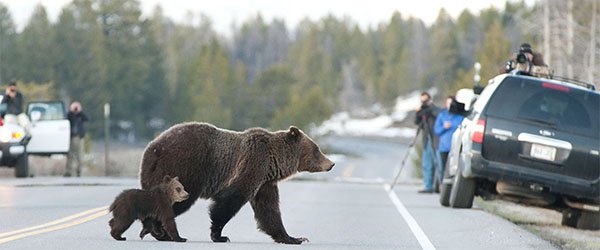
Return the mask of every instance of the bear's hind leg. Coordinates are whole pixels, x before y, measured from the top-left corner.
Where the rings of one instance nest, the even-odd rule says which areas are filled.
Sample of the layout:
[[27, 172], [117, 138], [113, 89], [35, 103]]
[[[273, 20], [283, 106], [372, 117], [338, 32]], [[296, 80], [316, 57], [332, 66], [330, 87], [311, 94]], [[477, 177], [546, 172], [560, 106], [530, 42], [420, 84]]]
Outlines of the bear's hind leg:
[[216, 196], [213, 203], [210, 207], [209, 212], [212, 225], [211, 226], [211, 238], [213, 242], [228, 242], [230, 241], [228, 237], [222, 235], [222, 231], [226, 223], [240, 210], [243, 205], [247, 202], [248, 198], [240, 192], [236, 191], [232, 188], [230, 188], [223, 191]]
[[127, 239], [121, 235], [130, 227], [130, 226], [134, 221], [134, 219], [115, 217], [109, 221], [109, 224], [111, 228], [111, 232], [110, 233], [112, 237], [116, 240], [123, 241]]

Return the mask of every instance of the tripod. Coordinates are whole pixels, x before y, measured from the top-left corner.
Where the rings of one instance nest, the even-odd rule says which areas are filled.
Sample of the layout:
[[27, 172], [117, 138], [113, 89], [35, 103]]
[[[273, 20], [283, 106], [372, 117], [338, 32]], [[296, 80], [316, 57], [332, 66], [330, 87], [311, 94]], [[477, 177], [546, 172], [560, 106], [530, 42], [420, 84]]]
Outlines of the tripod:
[[[401, 163], [401, 166], [392, 183], [389, 190], [392, 191], [405, 165], [406, 160], [408, 157], [412, 148], [413, 148], [417, 140], [422, 129], [426, 127], [427, 131], [425, 131], [430, 149], [432, 154], [433, 164], [434, 170], [437, 169], [439, 171], [437, 163], [436, 151], [433, 146], [433, 142], [430, 130], [429, 132], [429, 127], [426, 118], [422, 118], [420, 123], [412, 142], [411, 142]], [[437, 180], [437, 175], [435, 171], [433, 176], [434, 180]]]

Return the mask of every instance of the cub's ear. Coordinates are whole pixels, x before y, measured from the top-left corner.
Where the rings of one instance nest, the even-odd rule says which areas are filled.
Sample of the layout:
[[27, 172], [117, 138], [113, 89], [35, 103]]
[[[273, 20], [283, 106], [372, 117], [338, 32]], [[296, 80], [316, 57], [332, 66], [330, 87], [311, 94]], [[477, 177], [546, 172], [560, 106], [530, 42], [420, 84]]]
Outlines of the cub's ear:
[[298, 138], [300, 136], [300, 132], [298, 128], [294, 126], [290, 126], [289, 131], [289, 135], [294, 138]]
[[174, 181], [179, 181], [178, 176], [175, 177], [171, 179]]
[[163, 182], [165, 183], [169, 183], [172, 179], [169, 175], [165, 175], [163, 178]]

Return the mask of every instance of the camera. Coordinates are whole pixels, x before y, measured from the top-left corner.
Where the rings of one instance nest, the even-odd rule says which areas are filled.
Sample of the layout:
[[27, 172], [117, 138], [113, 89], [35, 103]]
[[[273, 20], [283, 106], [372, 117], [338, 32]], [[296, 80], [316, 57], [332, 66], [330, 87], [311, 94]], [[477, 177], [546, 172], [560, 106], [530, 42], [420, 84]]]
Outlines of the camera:
[[427, 117], [432, 116], [432, 112], [431, 105], [429, 105], [428, 101], [424, 101], [426, 102], [422, 102], [421, 108], [419, 112], [418, 111], [418, 115], [422, 116], [426, 116]]
[[517, 63], [518, 63], [522, 64], [527, 62], [528, 60], [527, 55], [526, 57], [525, 53], [521, 52], [517, 55], [516, 59]]

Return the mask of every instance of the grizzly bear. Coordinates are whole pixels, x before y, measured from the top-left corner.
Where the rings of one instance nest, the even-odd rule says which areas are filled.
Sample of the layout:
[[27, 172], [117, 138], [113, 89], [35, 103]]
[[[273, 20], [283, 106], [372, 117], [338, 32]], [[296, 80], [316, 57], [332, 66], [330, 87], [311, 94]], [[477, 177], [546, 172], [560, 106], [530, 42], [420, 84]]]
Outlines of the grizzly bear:
[[[300, 244], [308, 239], [291, 237], [286, 231], [282, 222], [279, 206], [278, 182], [289, 177], [298, 172], [323, 172], [331, 170], [334, 165], [322, 152], [312, 139], [293, 125], [287, 130], [270, 132], [262, 128], [252, 128], [239, 132], [222, 129], [206, 123], [190, 122], [173, 126], [149, 143], [142, 156], [140, 178], [142, 189], [148, 189], [160, 182], [161, 175], [176, 175], [180, 177], [180, 181], [190, 194], [190, 199], [173, 205], [173, 213], [177, 216], [188, 210], [198, 198], [209, 199], [213, 201], [209, 208], [209, 215], [211, 222], [211, 241], [216, 242], [229, 242], [229, 238], [221, 234], [225, 224], [249, 201], [259, 229], [272, 237], [275, 242], [290, 244]], [[160, 222], [149, 218], [144, 223], [145, 227], [140, 234], [150, 233], [158, 240], [172, 240], [164, 232]]]
[[[126, 240], [126, 238], [121, 236], [137, 218], [143, 222], [150, 218], [159, 222], [163, 225], [166, 232], [172, 240], [185, 243], [186, 239], [179, 236], [174, 219], [174, 215], [172, 207], [174, 203], [183, 201], [189, 198], [189, 194], [184, 189], [183, 185], [178, 181], [178, 177], [172, 178], [166, 174], [162, 180], [162, 182], [155, 185], [148, 190], [130, 189], [124, 191], [116, 197], [114, 201], [110, 206], [109, 210], [113, 213], [113, 218], [108, 222], [111, 229], [110, 235], [117, 240]], [[143, 227], [150, 227], [153, 225], [146, 225]], [[142, 239], [144, 235], [139, 235]]]

